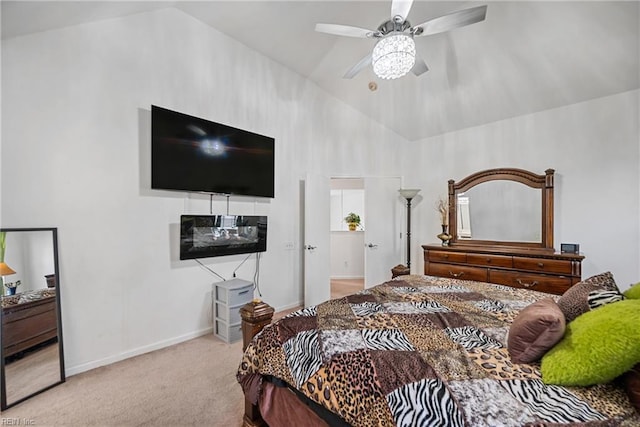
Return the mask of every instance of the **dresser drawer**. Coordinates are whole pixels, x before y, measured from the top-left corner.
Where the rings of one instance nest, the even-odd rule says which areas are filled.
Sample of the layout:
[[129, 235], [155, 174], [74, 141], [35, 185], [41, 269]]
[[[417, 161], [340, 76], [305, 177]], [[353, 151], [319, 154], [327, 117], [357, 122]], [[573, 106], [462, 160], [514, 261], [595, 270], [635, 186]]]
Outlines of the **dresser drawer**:
[[554, 276], [514, 271], [509, 271], [489, 269], [488, 276], [489, 282], [517, 288], [522, 288], [560, 295], [572, 286], [572, 282], [570, 277], [558, 276]]
[[436, 251], [432, 250], [428, 252], [428, 261], [433, 262], [440, 262], [463, 263], [467, 263], [467, 256], [465, 253], [442, 251]]
[[525, 270], [572, 275], [572, 264], [570, 260], [558, 260], [539, 258], [539, 259], [513, 256], [513, 268]]
[[467, 263], [469, 264], [485, 266], [502, 267], [511, 268], [513, 264], [511, 256], [500, 255], [482, 254], [467, 254]]
[[426, 274], [442, 277], [464, 279], [464, 280], [487, 281], [487, 268], [473, 267], [460, 265], [446, 264], [430, 263]]

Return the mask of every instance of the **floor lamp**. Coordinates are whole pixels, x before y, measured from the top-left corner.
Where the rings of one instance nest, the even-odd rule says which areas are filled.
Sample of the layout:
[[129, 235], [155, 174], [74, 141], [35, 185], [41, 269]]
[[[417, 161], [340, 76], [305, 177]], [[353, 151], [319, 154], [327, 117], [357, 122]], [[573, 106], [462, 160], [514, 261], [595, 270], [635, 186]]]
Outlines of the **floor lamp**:
[[410, 258], [411, 246], [410, 242], [411, 234], [411, 200], [422, 190], [416, 189], [400, 189], [399, 192], [407, 201], [407, 268], [411, 269], [410, 268]]

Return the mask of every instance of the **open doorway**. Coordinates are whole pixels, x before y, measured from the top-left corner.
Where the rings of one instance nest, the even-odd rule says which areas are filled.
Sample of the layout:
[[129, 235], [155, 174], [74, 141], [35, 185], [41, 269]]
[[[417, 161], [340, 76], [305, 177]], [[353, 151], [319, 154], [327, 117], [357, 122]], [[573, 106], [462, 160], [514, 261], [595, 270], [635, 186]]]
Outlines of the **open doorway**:
[[[333, 233], [345, 238], [353, 239], [351, 246], [359, 248], [352, 251], [346, 250], [342, 254], [354, 258], [347, 259], [346, 267], [355, 267], [359, 262], [360, 272], [349, 272], [339, 271], [333, 274], [334, 279], [364, 279], [364, 290], [391, 279], [391, 268], [402, 261], [402, 235], [400, 231], [402, 205], [398, 191], [401, 186], [401, 179], [397, 177], [365, 177], [349, 183], [358, 183], [358, 188], [341, 188], [343, 202], [346, 194], [352, 194], [348, 190], [359, 190], [362, 196], [358, 206], [362, 206], [361, 225], [354, 231], [350, 231], [344, 219], [353, 209], [343, 204], [339, 210], [330, 215], [331, 198], [331, 178], [308, 173], [304, 186], [304, 307], [316, 305], [331, 298], [332, 257], [340, 269], [345, 267], [345, 260], [337, 256], [337, 250], [331, 248], [331, 215], [334, 219], [334, 227], [346, 227]], [[340, 249], [345, 249], [348, 245], [340, 245]], [[357, 178], [346, 178], [353, 181]]]
[[[364, 233], [366, 217], [364, 195], [364, 180], [360, 178], [330, 178], [330, 222], [331, 226], [330, 249], [331, 268], [330, 272], [331, 298], [340, 298], [364, 289], [365, 275]], [[345, 218], [353, 213], [360, 221], [350, 228]]]

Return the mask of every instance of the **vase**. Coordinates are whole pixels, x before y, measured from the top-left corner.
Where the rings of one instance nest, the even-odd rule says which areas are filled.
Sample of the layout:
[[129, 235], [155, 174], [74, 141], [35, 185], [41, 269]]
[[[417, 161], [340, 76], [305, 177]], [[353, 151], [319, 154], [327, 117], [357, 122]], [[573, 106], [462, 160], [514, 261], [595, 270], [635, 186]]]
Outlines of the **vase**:
[[448, 234], [448, 225], [442, 224], [442, 233], [438, 234], [437, 236], [442, 242], [442, 246], [448, 246], [450, 240], [452, 236]]
[[357, 227], [357, 223], [348, 223], [348, 227], [349, 231], [355, 231]]
[[8, 287], [7, 290], [7, 295], [15, 295], [17, 287]]

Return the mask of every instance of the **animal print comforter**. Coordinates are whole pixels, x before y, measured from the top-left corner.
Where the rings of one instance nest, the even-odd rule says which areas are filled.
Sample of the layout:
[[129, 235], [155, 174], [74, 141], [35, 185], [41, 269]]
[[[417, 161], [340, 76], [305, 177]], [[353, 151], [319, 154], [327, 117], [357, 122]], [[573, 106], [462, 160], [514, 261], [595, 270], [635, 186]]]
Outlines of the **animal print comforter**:
[[353, 426], [521, 426], [580, 425], [597, 426], [640, 425], [640, 418], [629, 402], [624, 391], [611, 384], [582, 388], [571, 388], [547, 385], [542, 382], [538, 364], [516, 364], [511, 362], [505, 345], [509, 326], [519, 311], [536, 300], [550, 296], [538, 292], [478, 282], [422, 276], [401, 276], [396, 279], [352, 295], [300, 310], [268, 326], [255, 338], [245, 352], [238, 371], [238, 379], [254, 373], [280, 378], [309, 398], [337, 414]]

